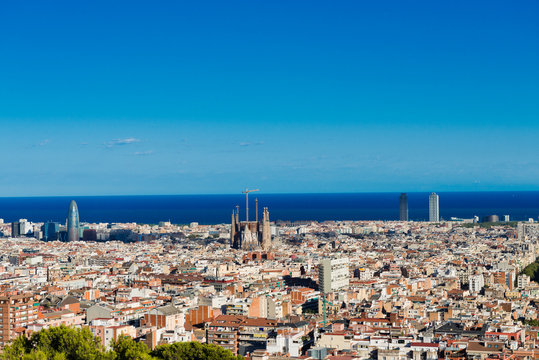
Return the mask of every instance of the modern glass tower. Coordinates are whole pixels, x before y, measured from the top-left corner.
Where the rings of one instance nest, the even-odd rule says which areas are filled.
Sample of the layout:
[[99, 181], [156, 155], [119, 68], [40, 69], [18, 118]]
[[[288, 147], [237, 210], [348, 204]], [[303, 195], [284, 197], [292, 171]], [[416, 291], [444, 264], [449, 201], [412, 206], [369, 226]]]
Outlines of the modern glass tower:
[[78, 208], [76, 203], [73, 199], [69, 205], [68, 215], [67, 222], [67, 229], [68, 241], [79, 241], [79, 215]]
[[400, 211], [399, 220], [402, 221], [409, 221], [408, 214], [408, 203], [407, 194], [405, 193], [401, 193], [399, 201], [399, 205]]
[[55, 222], [46, 222], [41, 228], [41, 229], [43, 233], [43, 240], [46, 241], [51, 241], [58, 240], [59, 227], [59, 223]]
[[439, 222], [439, 197], [436, 193], [432, 193], [429, 197], [429, 221], [432, 222]]

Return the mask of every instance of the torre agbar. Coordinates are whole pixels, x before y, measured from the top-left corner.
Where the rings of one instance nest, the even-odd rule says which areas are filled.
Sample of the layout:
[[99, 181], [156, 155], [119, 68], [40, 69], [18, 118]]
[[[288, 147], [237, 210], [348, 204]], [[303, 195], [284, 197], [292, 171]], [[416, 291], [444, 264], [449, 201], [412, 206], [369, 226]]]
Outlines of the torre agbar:
[[73, 199], [70, 203], [68, 212], [67, 223], [68, 241], [79, 241], [79, 217], [78, 208], [76, 203]]

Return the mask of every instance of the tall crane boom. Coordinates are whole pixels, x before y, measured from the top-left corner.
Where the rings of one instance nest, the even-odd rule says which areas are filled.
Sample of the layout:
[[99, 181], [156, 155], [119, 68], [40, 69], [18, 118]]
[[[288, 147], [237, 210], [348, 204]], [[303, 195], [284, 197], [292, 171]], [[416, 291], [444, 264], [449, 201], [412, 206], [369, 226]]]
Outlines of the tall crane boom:
[[258, 189], [249, 190], [247, 187], [242, 193], [246, 194], [246, 220], [248, 223], [249, 219], [249, 207], [248, 196], [250, 192], [256, 192], [260, 190]]

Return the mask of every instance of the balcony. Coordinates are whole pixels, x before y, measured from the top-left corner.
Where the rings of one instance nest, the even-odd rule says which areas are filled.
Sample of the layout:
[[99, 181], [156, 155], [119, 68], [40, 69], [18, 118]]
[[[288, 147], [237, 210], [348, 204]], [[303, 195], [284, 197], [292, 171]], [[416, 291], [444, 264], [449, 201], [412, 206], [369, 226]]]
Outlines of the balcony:
[[238, 338], [238, 340], [243, 341], [261, 341], [265, 342], [267, 339], [267, 334], [254, 334], [250, 335], [240, 334]]

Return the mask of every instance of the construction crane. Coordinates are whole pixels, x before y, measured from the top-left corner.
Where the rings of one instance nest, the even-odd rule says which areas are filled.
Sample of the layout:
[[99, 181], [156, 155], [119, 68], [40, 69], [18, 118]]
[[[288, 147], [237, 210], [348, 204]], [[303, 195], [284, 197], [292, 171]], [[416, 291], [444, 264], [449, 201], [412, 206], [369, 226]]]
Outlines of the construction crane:
[[248, 196], [250, 192], [255, 192], [259, 191], [259, 189], [249, 190], [247, 187], [244, 192], [243, 190], [242, 193], [246, 194], [246, 220], [248, 223], [249, 219], [249, 207]]
[[327, 304], [330, 304], [328, 305], [333, 306], [333, 303], [328, 301], [327, 299], [327, 295], [326, 293], [322, 293], [323, 311], [323, 327], [326, 327], [327, 323]]

